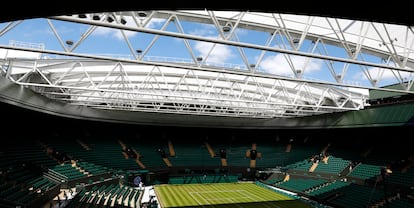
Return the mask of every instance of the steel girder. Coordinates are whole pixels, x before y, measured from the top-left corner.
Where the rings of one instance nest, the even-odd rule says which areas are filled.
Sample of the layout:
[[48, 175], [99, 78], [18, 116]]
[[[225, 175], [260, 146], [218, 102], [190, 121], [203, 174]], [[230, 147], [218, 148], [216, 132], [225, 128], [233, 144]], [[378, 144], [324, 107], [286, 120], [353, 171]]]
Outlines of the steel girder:
[[[262, 118], [307, 116], [333, 112], [363, 109], [367, 104], [367, 90], [373, 89], [409, 93], [412, 83], [413, 32], [411, 27], [350, 20], [294, 15], [231, 11], [206, 11], [138, 11], [112, 12], [46, 17], [37, 21], [44, 21], [58, 46], [49, 48], [43, 43], [39, 44], [10, 40], [8, 45], [0, 45], [5, 55], [1, 58], [3, 75], [16, 83], [27, 87], [50, 98], [73, 104], [105, 109], [139, 111]], [[88, 47], [97, 47], [98, 34], [105, 29], [116, 31], [127, 52], [119, 55], [101, 49], [99, 54], [92, 53]], [[1, 24], [0, 37], [5, 39], [24, 22], [32, 19]], [[167, 57], [159, 50], [170, 48], [166, 42], [178, 40], [186, 54], [177, 53]], [[402, 85], [401, 89], [381, 89], [386, 72], [393, 74], [393, 82]], [[231, 62], [217, 56], [216, 52], [225, 46], [235, 57]], [[196, 24], [213, 31], [213, 35], [197, 34], [196, 30], [190, 31], [185, 29]], [[78, 35], [65, 36], [63, 24], [81, 28]], [[323, 76], [311, 77], [312, 66], [315, 62], [322, 66]], [[287, 65], [270, 67], [265, 64], [271, 57], [284, 61]], [[257, 37], [265, 37], [261, 42], [243, 37], [243, 33], [260, 33]], [[357, 72], [366, 79], [366, 83], [353, 82], [350, 78]], [[141, 42], [134, 35], [149, 39]]]

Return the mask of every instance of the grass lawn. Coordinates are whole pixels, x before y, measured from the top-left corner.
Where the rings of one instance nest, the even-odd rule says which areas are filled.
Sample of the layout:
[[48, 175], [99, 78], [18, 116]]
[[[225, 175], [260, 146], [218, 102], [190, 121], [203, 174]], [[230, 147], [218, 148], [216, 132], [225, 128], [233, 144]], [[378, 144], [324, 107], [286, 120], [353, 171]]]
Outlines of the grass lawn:
[[154, 189], [162, 208], [175, 207], [200, 207], [223, 208], [272, 208], [311, 208], [311, 206], [307, 204], [283, 194], [272, 191], [252, 183], [216, 183], [212, 184], [193, 184], [171, 185], [166, 184], [162, 185], [156, 185]]

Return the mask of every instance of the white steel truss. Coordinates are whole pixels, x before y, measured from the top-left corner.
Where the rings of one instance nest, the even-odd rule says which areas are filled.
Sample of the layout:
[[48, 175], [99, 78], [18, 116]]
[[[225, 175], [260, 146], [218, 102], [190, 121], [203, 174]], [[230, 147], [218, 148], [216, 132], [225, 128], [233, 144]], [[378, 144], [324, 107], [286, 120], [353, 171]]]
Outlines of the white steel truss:
[[[25, 31], [39, 38], [38, 44], [12, 40], [10, 34], [26, 21], [35, 20], [23, 20], [0, 24], [0, 41], [9, 43], [0, 45], [2, 74], [17, 84], [25, 86], [49, 98], [72, 104], [104, 109], [223, 116], [263, 118], [308, 116], [334, 112], [363, 109], [367, 104], [367, 90], [374, 89], [411, 94], [414, 38], [412, 27], [331, 18], [281, 14], [233, 11], [139, 11], [111, 12], [57, 16], [35, 19], [45, 24], [56, 45], [49, 47], [36, 35], [36, 31]], [[105, 48], [110, 42], [98, 42], [105, 32], [118, 35], [110, 40], [117, 44]], [[381, 88], [389, 83], [401, 85], [399, 89]], [[113, 52], [118, 45], [124, 46], [122, 55]], [[70, 27], [78, 30], [70, 35], [65, 32]], [[364, 78], [353, 80], [356, 75]], [[251, 39], [251, 34], [257, 35]]]

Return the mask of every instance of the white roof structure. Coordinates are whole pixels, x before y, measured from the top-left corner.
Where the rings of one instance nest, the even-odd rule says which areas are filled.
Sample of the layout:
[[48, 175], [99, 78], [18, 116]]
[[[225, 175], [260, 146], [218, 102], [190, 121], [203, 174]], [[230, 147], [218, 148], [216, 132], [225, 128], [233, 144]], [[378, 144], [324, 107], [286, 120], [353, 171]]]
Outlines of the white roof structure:
[[[367, 106], [368, 90], [373, 89], [396, 92], [411, 93], [414, 51], [414, 37], [412, 28], [407, 26], [323, 17], [259, 12], [194, 10], [176, 11], [157, 10], [153, 11], [132, 11], [66, 15], [0, 23], [0, 46], [1, 73], [11, 81], [57, 101], [85, 107], [119, 111], [132, 111], [256, 118], [281, 118], [300, 117], [328, 113], [363, 109]], [[26, 36], [31, 36], [30, 41], [15, 40], [14, 31], [22, 31], [26, 23], [47, 29], [47, 41], [36, 29], [25, 30]], [[381, 87], [390, 84], [400, 84], [401, 89], [385, 89]]]

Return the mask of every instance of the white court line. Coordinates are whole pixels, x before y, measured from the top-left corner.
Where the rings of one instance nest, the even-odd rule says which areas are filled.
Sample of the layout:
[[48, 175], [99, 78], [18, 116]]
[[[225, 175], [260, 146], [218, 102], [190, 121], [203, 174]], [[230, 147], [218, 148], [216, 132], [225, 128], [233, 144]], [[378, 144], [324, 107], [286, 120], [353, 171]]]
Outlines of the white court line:
[[[245, 197], [234, 197], [228, 198], [230, 197], [216, 198], [207, 198], [202, 195], [202, 194], [207, 193], [221, 193], [236, 192], [240, 193], [247, 192], [246, 190], [229, 190], [227, 191], [210, 191], [192, 192], [188, 192], [193, 199], [198, 203], [200, 202], [198, 201], [197, 201], [193, 195], [197, 195], [200, 199], [201, 198], [209, 204], [214, 204], [214, 201], [220, 201], [220, 200], [225, 202], [226, 201], [233, 203], [234, 203], [238, 202], [234, 200], [239, 199], [245, 199], [250, 197], [246, 197], [246, 194], [240, 194]], [[240, 207], [240, 205], [236, 205], [239, 207]], [[201, 205], [200, 203], [199, 205]]]
[[[196, 192], [188, 192], [191, 198], [193, 198], [194, 202], [195, 200], [197, 204], [202, 206], [204, 204], [201, 203], [199, 203], [201, 202], [197, 200], [191, 193], [198, 193]], [[209, 201], [205, 200], [207, 203], [208, 205], [208, 202]], [[200, 198], [205, 199], [203, 197]], [[190, 189], [189, 186], [188, 189]], [[183, 188], [186, 189], [188, 188]]]
[[229, 200], [238, 199], [242, 199], [249, 198], [244, 196], [242, 197], [234, 197], [228, 198], [230, 197], [220, 198], [204, 198], [207, 200], [211, 200], [212, 201], [217, 200], [215, 201], [222, 200]]
[[197, 194], [202, 193], [208, 193], [223, 192], [236, 192], [234, 191], [239, 192], [245, 192], [245, 190], [226, 190], [228, 191], [224, 190], [226, 191], [207, 191], [193, 192], [189, 192], [187, 193], [193, 194], [193, 193]]
[[[249, 199], [254, 202], [259, 200], [261, 202], [266, 203], [265, 199], [257, 195], [250, 191], [244, 190], [224, 190], [220, 191], [219, 190], [215, 191], [192, 191], [188, 192], [191, 198], [195, 200], [198, 205], [214, 205], [214, 202], [222, 200], [223, 201], [227, 201], [232, 203], [236, 203], [238, 198], [239, 199]], [[208, 198], [203, 196], [202, 194], [217, 193], [227, 193], [229, 192], [236, 192], [240, 194], [242, 196], [238, 197], [234, 197], [228, 198], [230, 197], [216, 198]], [[271, 208], [277, 206], [275, 207], [281, 208], [275, 204], [270, 205], [268, 204], [262, 204], [266, 207], [267, 207]], [[197, 198], [202, 200], [206, 202], [204, 204], [200, 202]], [[236, 205], [236, 206], [241, 207], [240, 205]]]

